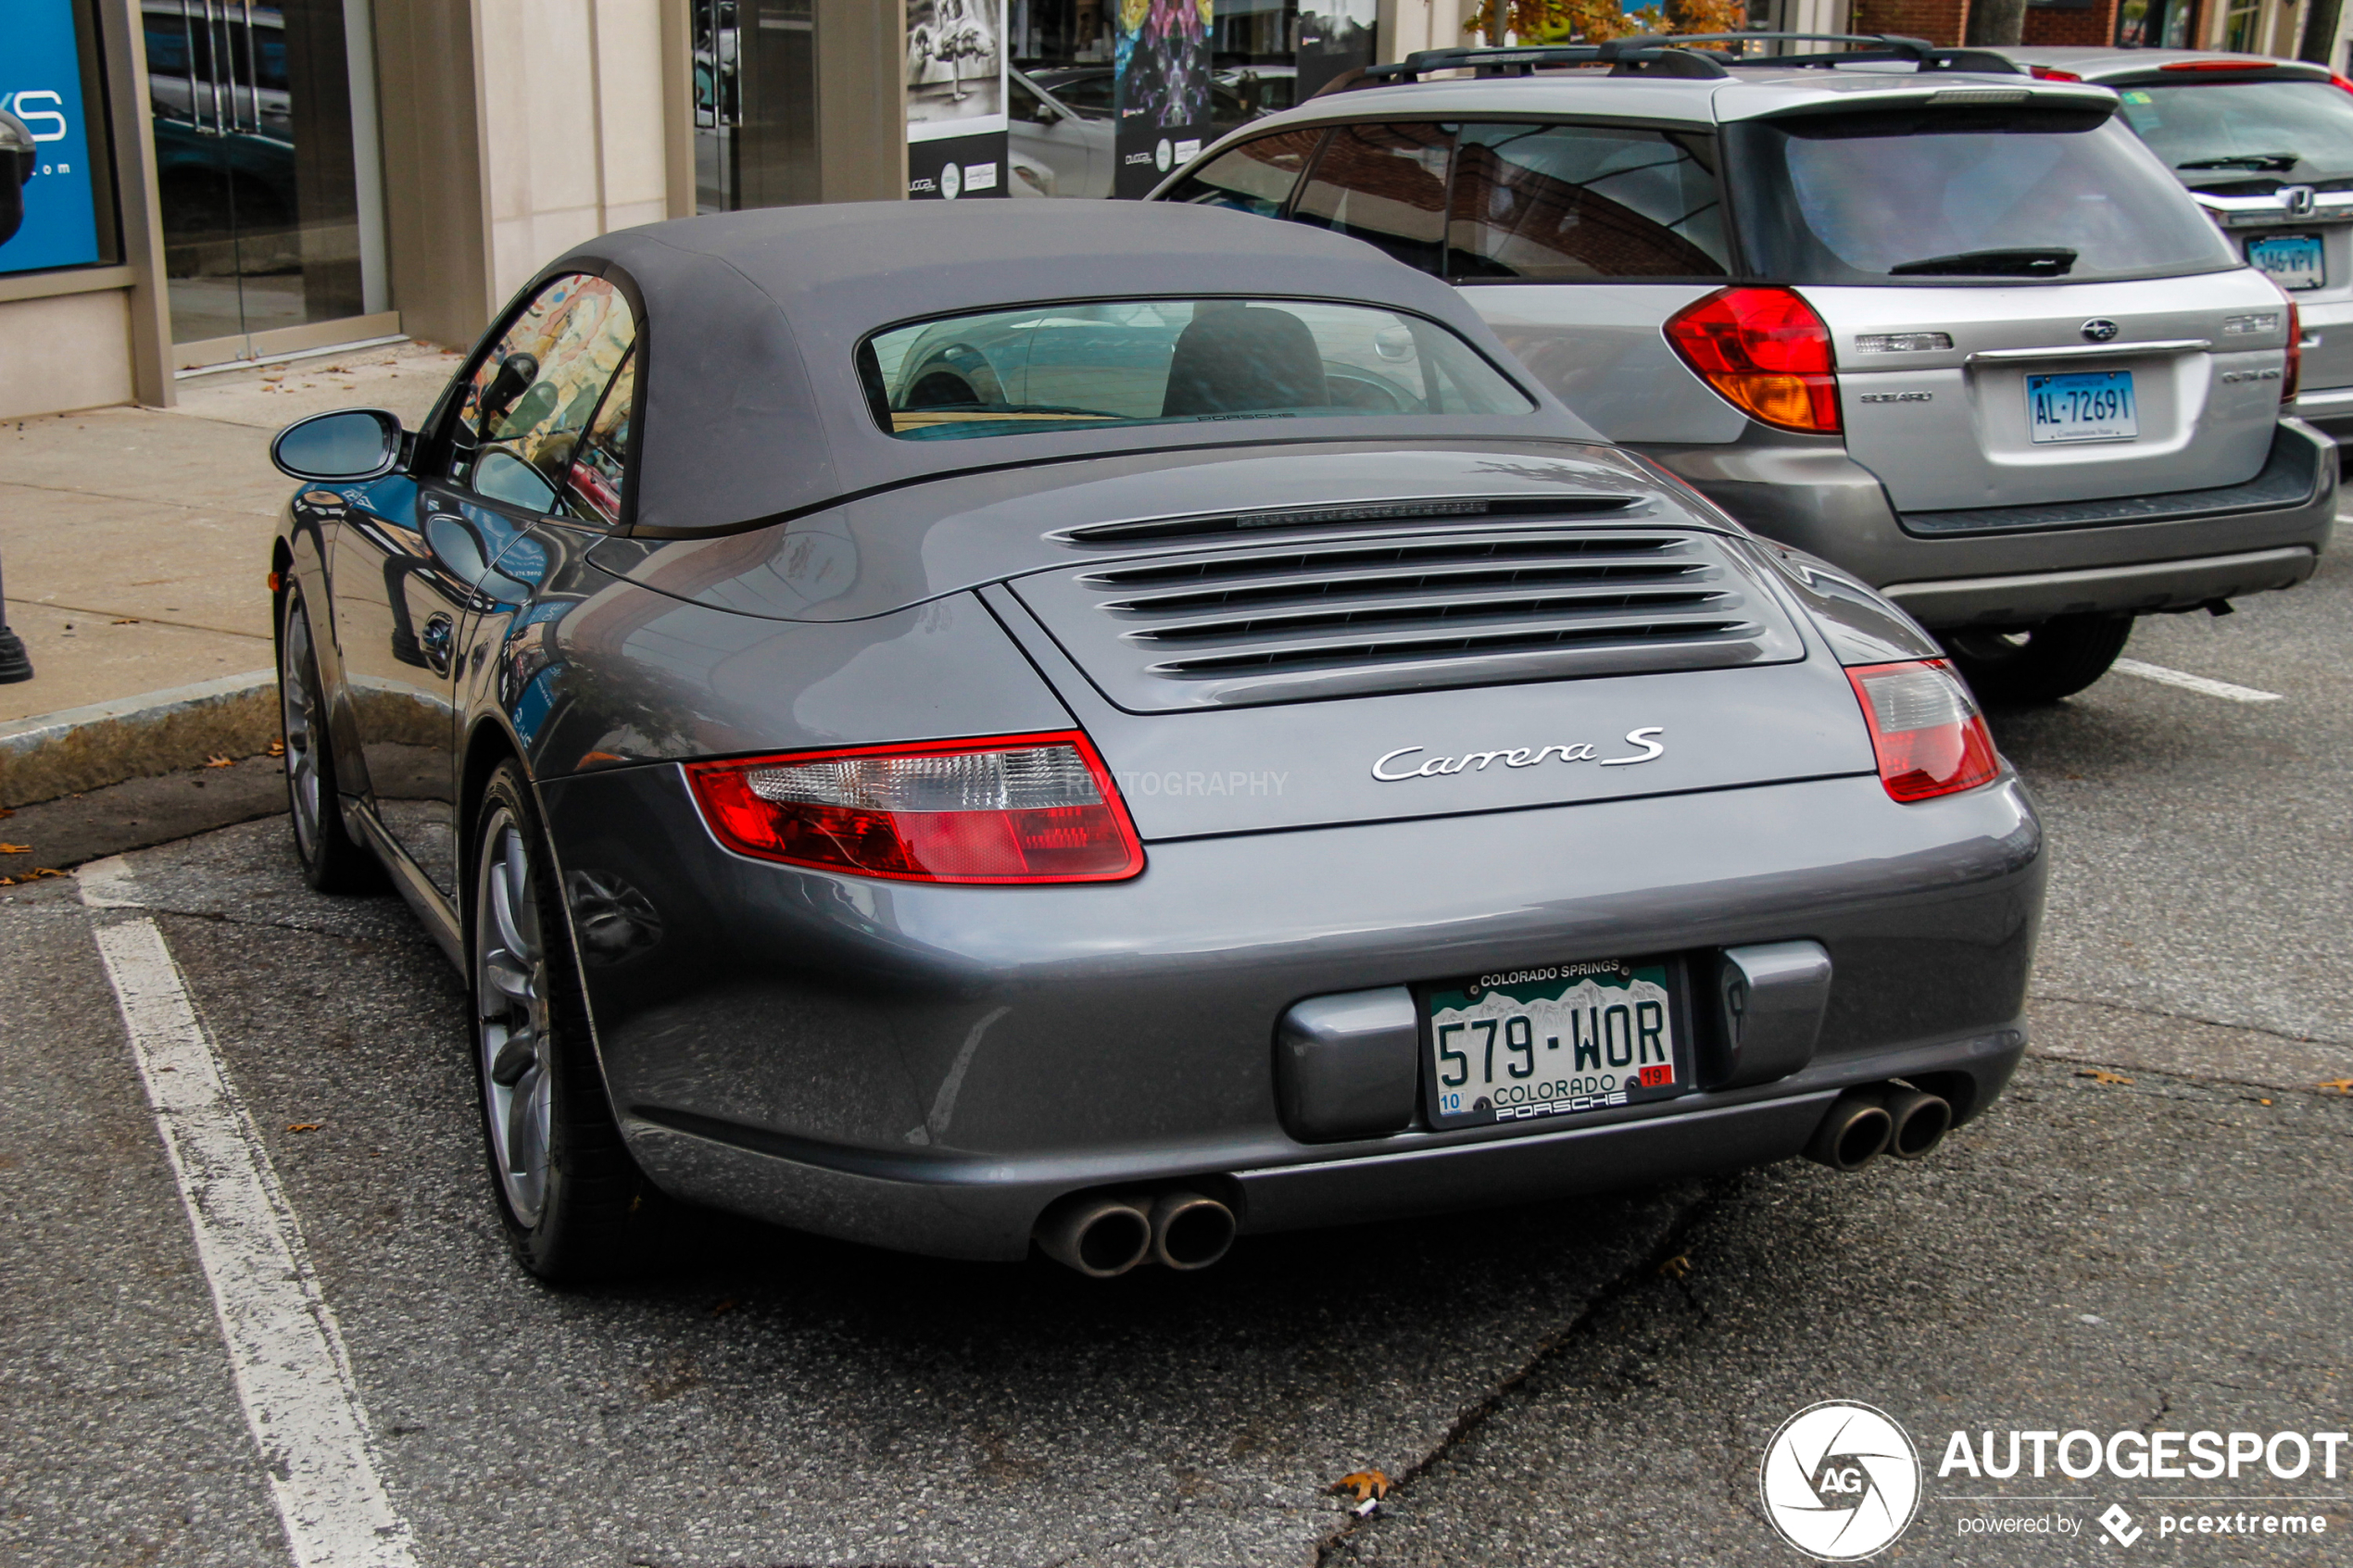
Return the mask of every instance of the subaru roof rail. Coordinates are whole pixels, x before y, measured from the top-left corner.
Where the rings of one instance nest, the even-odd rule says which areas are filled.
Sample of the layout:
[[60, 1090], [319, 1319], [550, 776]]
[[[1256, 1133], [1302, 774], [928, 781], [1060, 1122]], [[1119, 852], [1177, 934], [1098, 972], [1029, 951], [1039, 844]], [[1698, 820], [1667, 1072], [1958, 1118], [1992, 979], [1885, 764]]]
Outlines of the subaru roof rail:
[[[1969, 71], [2010, 75], [2026, 74], [2013, 62], [1993, 51], [1944, 47], [1909, 36], [1756, 31], [1669, 36], [1638, 35], [1590, 44], [1487, 46], [1468, 45], [1417, 51], [1401, 62], [1367, 68], [1349, 86], [1367, 87], [1414, 82], [1438, 71], [1469, 69], [1481, 78], [1533, 75], [1539, 69], [1606, 64], [1614, 74], [1720, 79], [1730, 75], [1729, 66], [1798, 68], [1882, 61], [1912, 64], [1919, 71]], [[1851, 47], [1818, 53], [1758, 55], [1692, 48], [1694, 44], [1749, 44], [1814, 43], [1847, 44]]]

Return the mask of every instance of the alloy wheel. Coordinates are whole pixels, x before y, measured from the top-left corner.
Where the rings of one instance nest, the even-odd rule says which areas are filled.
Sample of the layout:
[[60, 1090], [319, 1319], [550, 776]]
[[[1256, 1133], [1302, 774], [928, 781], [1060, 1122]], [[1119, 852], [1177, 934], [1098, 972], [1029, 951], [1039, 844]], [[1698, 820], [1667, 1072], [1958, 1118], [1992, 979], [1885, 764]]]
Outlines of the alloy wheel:
[[307, 617], [298, 601], [289, 608], [283, 641], [283, 663], [280, 675], [283, 729], [291, 811], [298, 848], [307, 862], [318, 854], [322, 795], [320, 757], [320, 716], [312, 684], [312, 651]]
[[485, 829], [479, 866], [473, 940], [478, 1050], [491, 1151], [507, 1201], [517, 1223], [527, 1231], [538, 1223], [545, 1206], [549, 1170], [552, 1110], [551, 1045], [547, 1024], [548, 968], [539, 918], [535, 870], [523, 827], [507, 807], [499, 806]]

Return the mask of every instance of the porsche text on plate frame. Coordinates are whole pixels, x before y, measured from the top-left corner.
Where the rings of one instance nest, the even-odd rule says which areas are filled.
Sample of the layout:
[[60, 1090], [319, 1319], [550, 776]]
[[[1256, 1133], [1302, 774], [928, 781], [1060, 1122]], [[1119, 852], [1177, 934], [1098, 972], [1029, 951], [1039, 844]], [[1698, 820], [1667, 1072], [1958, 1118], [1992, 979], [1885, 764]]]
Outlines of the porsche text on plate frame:
[[1550, 966], [1426, 991], [1430, 1113], [1434, 1126], [1455, 1127], [1589, 1113], [1680, 1095], [1692, 1087], [1688, 1025], [1680, 1022], [1680, 976], [1666, 960], [1629, 963], [1604, 960]]
[[2133, 371], [2121, 370], [2029, 375], [2026, 379], [2030, 436], [2036, 443], [2133, 440], [2139, 432]]
[[[494, 321], [421, 430], [367, 410], [317, 417], [279, 437], [272, 457], [299, 480], [273, 542], [298, 858], [321, 890], [392, 881], [468, 983], [488, 1197], [522, 1266], [562, 1281], [622, 1269], [680, 1203], [935, 1256], [1019, 1261], [1036, 1248], [1090, 1273], [1211, 1262], [1235, 1236], [1533, 1199], [1789, 1158], [1907, 1084], [1961, 1123], [1992, 1104], [2017, 1061], [2045, 872], [2035, 811], [1933, 640], [1853, 577], [1754, 536], [1598, 437], [1528, 377], [1456, 292], [1341, 235], [1174, 205], [935, 203], [766, 209], [604, 234], [550, 263]], [[1438, 1101], [1426, 1010], [1474, 981], [1509, 1002], [1468, 1116]], [[1582, 965], [1578, 1005], [1502, 975]], [[1397, 783], [1366, 762], [1402, 750], [1448, 762]]]

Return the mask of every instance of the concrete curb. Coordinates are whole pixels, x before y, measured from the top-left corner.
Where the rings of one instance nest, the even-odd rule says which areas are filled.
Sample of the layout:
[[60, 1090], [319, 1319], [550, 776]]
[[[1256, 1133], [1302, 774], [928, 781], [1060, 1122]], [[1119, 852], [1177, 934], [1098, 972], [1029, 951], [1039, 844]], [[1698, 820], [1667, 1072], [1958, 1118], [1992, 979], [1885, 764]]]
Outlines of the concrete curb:
[[212, 756], [247, 757], [265, 751], [280, 732], [275, 672], [263, 670], [0, 724], [0, 802], [15, 808], [127, 781], [201, 766]]

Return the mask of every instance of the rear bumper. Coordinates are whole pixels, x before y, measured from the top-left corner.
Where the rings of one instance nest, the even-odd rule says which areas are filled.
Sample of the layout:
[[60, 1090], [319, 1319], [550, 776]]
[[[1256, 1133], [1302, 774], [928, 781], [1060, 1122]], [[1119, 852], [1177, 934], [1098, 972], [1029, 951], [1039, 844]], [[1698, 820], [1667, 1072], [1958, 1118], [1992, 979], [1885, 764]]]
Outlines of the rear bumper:
[[[1018, 1259], [1043, 1208], [1077, 1189], [1203, 1180], [1236, 1202], [1245, 1230], [1267, 1231], [1623, 1186], [1793, 1155], [1842, 1086], [1926, 1073], [1969, 1115], [1997, 1095], [2024, 1046], [2020, 1013], [2044, 896], [2041, 829], [2016, 780], [1919, 806], [1896, 806], [1872, 775], [1572, 806], [1148, 845], [1149, 869], [1132, 883], [1029, 889], [882, 884], [741, 859], [711, 842], [672, 767], [644, 767], [547, 782], [542, 792], [567, 885], [634, 911], [632, 941], [584, 944], [583, 975], [613, 1107], [634, 1154], [655, 1184], [682, 1198], [848, 1239], [941, 1256]], [[1588, 956], [1685, 953], [1793, 938], [1820, 943], [1833, 964], [1828, 1005], [1811, 1062], [1779, 1082], [1599, 1111], [1561, 1131], [1485, 1127], [1308, 1143], [1286, 1129], [1275, 1084], [1277, 1021], [1300, 998]]]
[[1648, 453], [1758, 532], [1821, 556], [1888, 593], [1931, 628], [2029, 623], [2060, 613], [2134, 613], [2191, 607], [2215, 598], [2290, 586], [2309, 575], [2334, 527], [2338, 474], [2335, 441], [2300, 420], [2283, 420], [2265, 470], [2251, 481], [2213, 490], [2048, 507], [2025, 507], [1898, 517], [1877, 477], [1851, 460], [1835, 438], [1773, 437], [1764, 432], [1725, 446], [1660, 449]]
[[1944, 628], [2031, 624], [2057, 615], [2082, 613], [2141, 613], [2180, 609], [2300, 583], [2317, 570], [2317, 551], [2299, 546], [2220, 557], [2074, 571], [1882, 585], [1882, 592], [1925, 625]]

